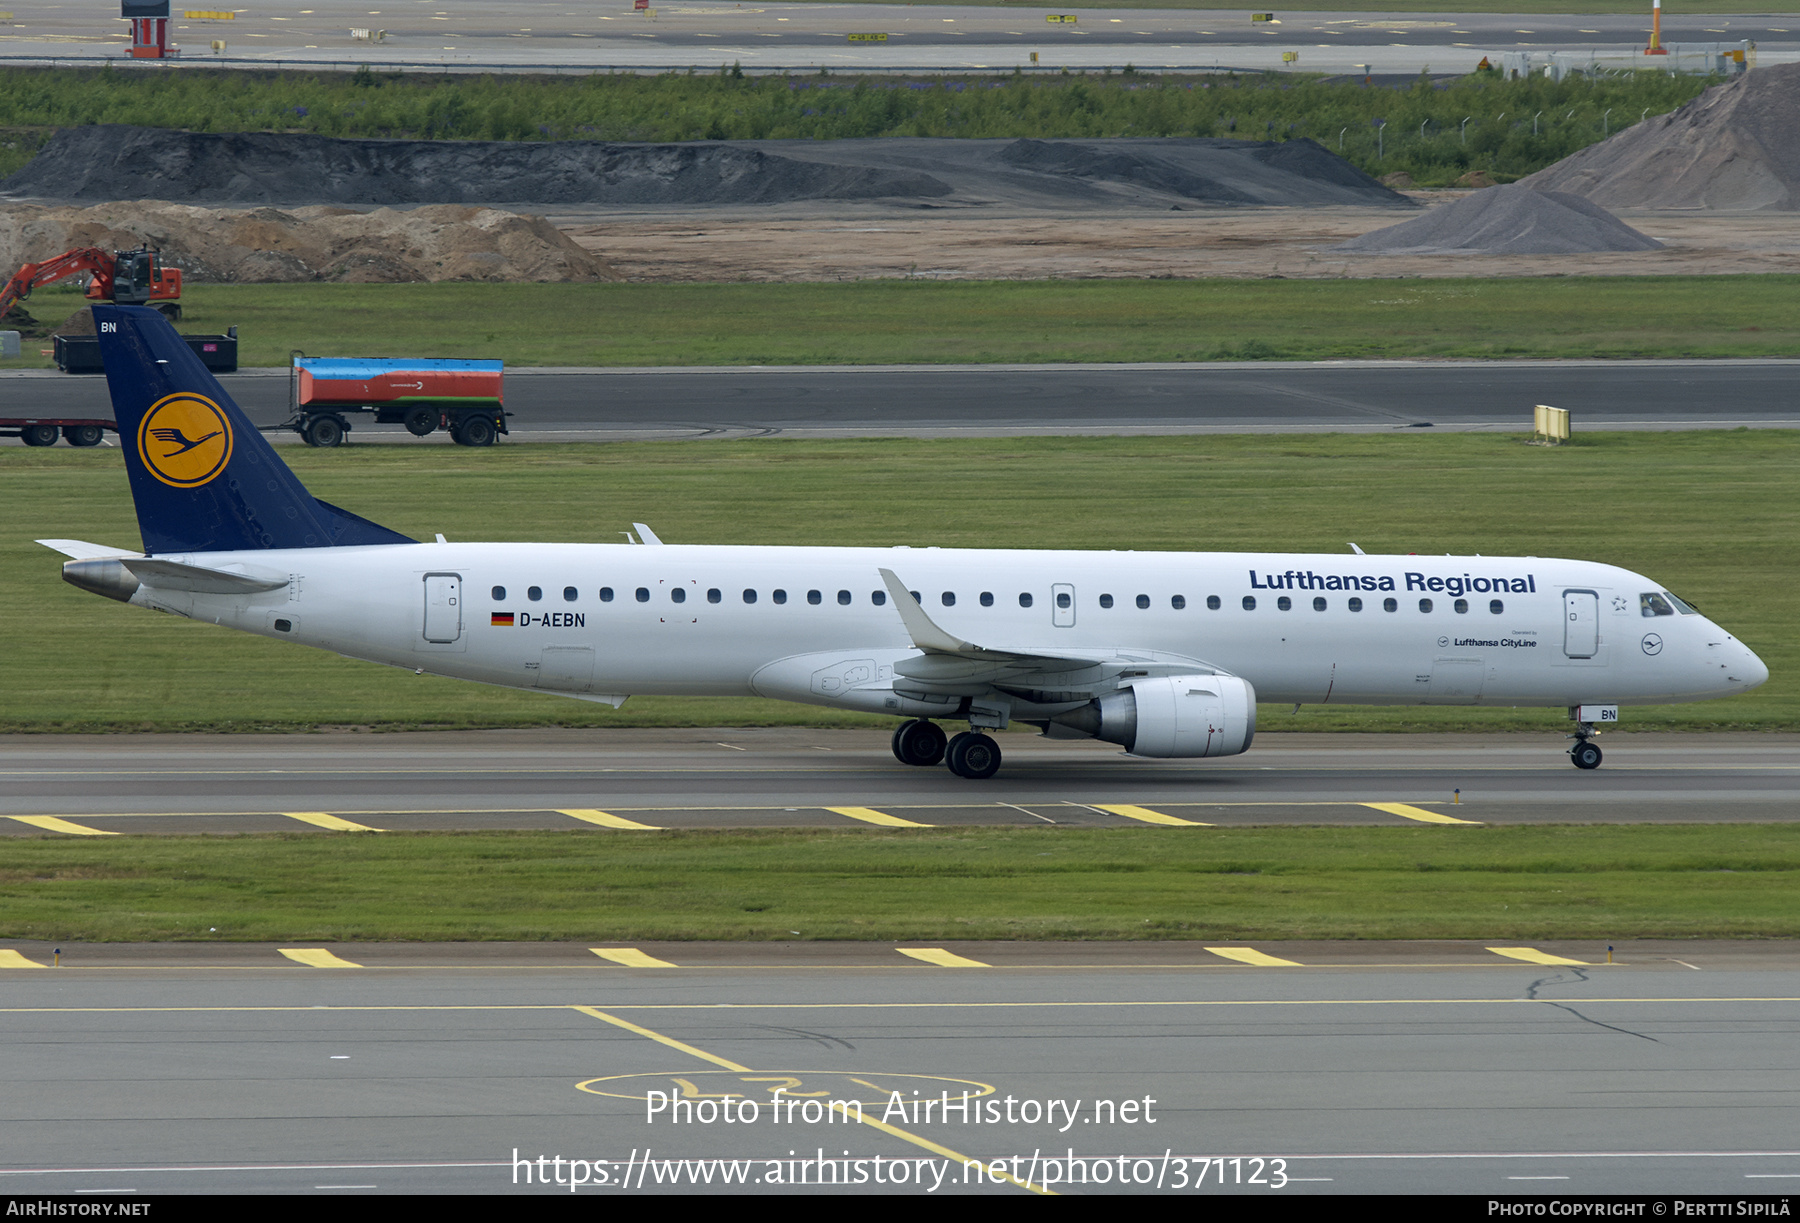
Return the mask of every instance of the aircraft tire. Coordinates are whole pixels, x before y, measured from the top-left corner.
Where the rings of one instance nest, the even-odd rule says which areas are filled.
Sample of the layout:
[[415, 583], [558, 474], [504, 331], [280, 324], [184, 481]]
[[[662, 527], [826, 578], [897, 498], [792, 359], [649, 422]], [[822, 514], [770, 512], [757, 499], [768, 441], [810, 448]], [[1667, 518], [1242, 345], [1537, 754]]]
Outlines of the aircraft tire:
[[417, 437], [427, 436], [437, 429], [439, 422], [439, 412], [432, 407], [421, 405], [413, 408], [406, 413], [404, 424], [408, 432]]
[[946, 746], [946, 735], [936, 724], [923, 718], [901, 723], [894, 733], [892, 745], [895, 757], [902, 763], [914, 766], [934, 766], [944, 761]]
[[90, 447], [99, 445], [104, 435], [104, 428], [96, 425], [84, 425], [80, 426], [63, 426], [62, 435], [71, 446], [80, 447]]
[[39, 447], [54, 446], [60, 432], [55, 425], [31, 425], [23, 427], [20, 435], [23, 443], [28, 446]]
[[305, 425], [302, 436], [309, 446], [324, 448], [337, 447], [344, 439], [344, 423], [334, 416], [322, 416], [314, 418]]
[[997, 743], [985, 734], [972, 731], [960, 733], [949, 740], [945, 760], [949, 770], [959, 777], [976, 780], [992, 777], [999, 769], [1001, 762], [1001, 752]]
[[1602, 761], [1602, 750], [1590, 741], [1584, 740], [1577, 743], [1570, 751], [1571, 760], [1577, 768], [1585, 770], [1597, 769]]

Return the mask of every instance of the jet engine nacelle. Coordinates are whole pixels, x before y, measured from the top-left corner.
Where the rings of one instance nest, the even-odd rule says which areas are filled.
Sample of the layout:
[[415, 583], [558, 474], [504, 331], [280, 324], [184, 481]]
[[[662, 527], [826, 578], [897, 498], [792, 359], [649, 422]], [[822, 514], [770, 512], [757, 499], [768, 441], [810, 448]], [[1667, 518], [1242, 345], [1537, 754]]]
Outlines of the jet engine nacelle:
[[1086, 706], [1052, 718], [1057, 724], [1124, 746], [1131, 755], [1164, 758], [1238, 755], [1250, 748], [1255, 731], [1256, 699], [1252, 685], [1239, 677], [1213, 675], [1146, 678], [1133, 681], [1129, 687], [1106, 694]]

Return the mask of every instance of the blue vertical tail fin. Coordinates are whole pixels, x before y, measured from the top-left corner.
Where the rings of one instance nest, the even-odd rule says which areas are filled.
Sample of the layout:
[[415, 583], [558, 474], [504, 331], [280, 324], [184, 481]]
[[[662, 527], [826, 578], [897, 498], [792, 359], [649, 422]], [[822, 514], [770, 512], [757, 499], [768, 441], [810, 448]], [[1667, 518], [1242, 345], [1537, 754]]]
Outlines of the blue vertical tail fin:
[[162, 315], [151, 308], [97, 305], [92, 310], [146, 554], [415, 543], [412, 539], [315, 499], [305, 488]]

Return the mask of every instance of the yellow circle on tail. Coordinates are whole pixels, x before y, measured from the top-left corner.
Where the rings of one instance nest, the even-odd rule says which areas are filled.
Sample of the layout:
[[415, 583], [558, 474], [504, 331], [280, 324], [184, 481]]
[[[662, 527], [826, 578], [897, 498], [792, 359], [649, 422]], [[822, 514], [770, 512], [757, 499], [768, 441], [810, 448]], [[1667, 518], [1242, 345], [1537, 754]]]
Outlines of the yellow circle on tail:
[[180, 392], [156, 401], [145, 415], [138, 430], [137, 447], [144, 465], [158, 480], [177, 488], [194, 488], [205, 484], [224, 471], [234, 448], [231, 426], [224, 411], [209, 398], [189, 392]]

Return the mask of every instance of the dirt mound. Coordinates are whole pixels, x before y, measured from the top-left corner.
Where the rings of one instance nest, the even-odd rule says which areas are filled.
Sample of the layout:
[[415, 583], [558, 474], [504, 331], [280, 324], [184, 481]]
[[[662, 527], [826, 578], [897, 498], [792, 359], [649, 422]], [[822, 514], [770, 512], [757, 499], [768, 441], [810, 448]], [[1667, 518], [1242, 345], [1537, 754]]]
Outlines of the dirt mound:
[[32, 161], [0, 185], [6, 193], [76, 200], [151, 198], [219, 203], [326, 203], [370, 205], [519, 202], [546, 204], [772, 203], [806, 199], [859, 199], [894, 196], [933, 197], [950, 190], [927, 174], [866, 167], [835, 167], [799, 161], [728, 143], [643, 145], [590, 142], [513, 142], [353, 140], [298, 134], [237, 133], [209, 134], [115, 125], [60, 129]]
[[261, 283], [326, 280], [352, 282], [489, 281], [500, 282], [591, 282], [621, 278], [603, 259], [582, 248], [542, 218], [460, 205], [433, 205], [410, 210], [380, 209], [364, 213], [326, 206], [238, 211], [146, 201], [105, 204], [87, 208], [18, 205], [0, 209], [0, 269], [12, 269], [77, 247], [96, 246], [109, 251], [147, 245], [159, 248], [165, 261], [193, 280], [220, 283]]
[[1800, 63], [1761, 68], [1713, 88], [1671, 114], [1641, 122], [1520, 181], [1542, 190], [1569, 192], [1610, 208], [1800, 211]]
[[1573, 194], [1532, 190], [1517, 184], [1484, 189], [1400, 224], [1376, 230], [1327, 249], [1333, 252], [1416, 254], [1467, 252], [1487, 254], [1571, 254], [1662, 249], [1662, 244], [1629, 227], [1602, 208]]

